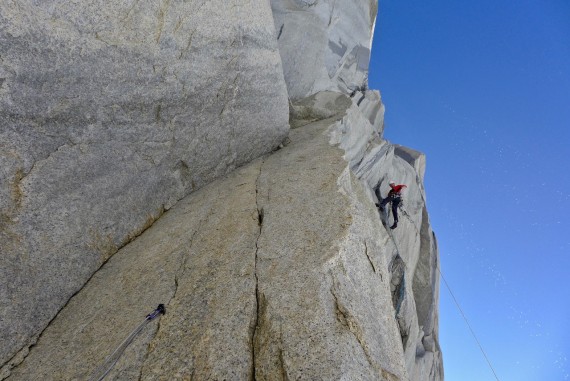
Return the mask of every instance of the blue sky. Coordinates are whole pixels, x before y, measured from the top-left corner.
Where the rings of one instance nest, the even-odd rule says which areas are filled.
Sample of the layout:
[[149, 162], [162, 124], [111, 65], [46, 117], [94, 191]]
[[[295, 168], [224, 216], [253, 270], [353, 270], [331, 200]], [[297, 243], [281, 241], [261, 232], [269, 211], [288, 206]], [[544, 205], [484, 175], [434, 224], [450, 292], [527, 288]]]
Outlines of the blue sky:
[[[570, 11], [570, 0], [479, 0], [470, 2], [445, 0], [380, 0], [369, 77], [369, 88], [380, 90], [386, 107], [385, 136], [390, 141], [420, 150], [427, 155], [426, 186], [430, 218], [438, 238], [442, 270], [501, 381], [570, 381]], [[440, 340], [443, 352], [446, 381], [481, 381], [496, 380], [442, 281], [440, 295]]]

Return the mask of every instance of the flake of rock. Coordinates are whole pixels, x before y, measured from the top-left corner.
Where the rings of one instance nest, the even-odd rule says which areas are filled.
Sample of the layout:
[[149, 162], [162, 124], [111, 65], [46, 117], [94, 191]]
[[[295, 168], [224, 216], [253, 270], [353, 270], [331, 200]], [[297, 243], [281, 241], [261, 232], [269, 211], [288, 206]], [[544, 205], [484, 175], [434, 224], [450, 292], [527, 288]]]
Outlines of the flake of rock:
[[[389, 193], [389, 180], [408, 186], [403, 193], [403, 207], [399, 209], [399, 226], [394, 230], [389, 229], [393, 221], [393, 217], [388, 209], [378, 215], [383, 219], [384, 228], [381, 234], [389, 237], [388, 246], [393, 245], [388, 251], [387, 264], [393, 264], [402, 260], [403, 266], [388, 266], [390, 273], [390, 290], [392, 294], [392, 302], [396, 311], [395, 315], [402, 341], [407, 372], [411, 380], [443, 380], [443, 367], [442, 356], [438, 341], [439, 259], [436, 239], [430, 225], [423, 182], [425, 167], [425, 156], [421, 153], [406, 147], [392, 145], [379, 137], [370, 120], [364, 117], [361, 100], [363, 94], [356, 93], [351, 97], [353, 105], [347, 109], [345, 117], [330, 126], [329, 131], [332, 143], [344, 149], [345, 157], [354, 173], [365, 185], [364, 190], [372, 202], [377, 203]], [[381, 105], [377, 104], [374, 109], [382, 109]]]
[[280, 51], [283, 62], [284, 73], [288, 88], [289, 96], [292, 100], [298, 100], [324, 90], [340, 91], [347, 94], [367, 88], [368, 67], [373, 34], [377, 11], [377, 0], [365, 0], [356, 2], [352, 0], [321, 0], [317, 1], [295, 0], [271, 0]]

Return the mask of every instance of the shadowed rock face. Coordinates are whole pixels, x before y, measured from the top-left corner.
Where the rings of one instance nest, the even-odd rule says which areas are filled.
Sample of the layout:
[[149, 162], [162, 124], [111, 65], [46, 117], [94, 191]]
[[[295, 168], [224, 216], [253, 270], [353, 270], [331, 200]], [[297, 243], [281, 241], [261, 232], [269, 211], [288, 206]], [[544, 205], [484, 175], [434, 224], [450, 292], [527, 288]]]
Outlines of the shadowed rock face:
[[106, 259], [149, 226], [163, 213], [188, 193], [278, 146], [289, 131], [287, 97], [269, 4], [237, 1], [128, 0], [73, 2], [60, 0], [40, 1], [1, 1], [0, 11], [0, 243], [0, 364], [4, 364], [20, 349], [28, 346], [60, 309]]
[[330, 90], [348, 93], [366, 88], [372, 38], [377, 11], [378, 0], [271, 0], [280, 51], [283, 60], [284, 74], [288, 89], [289, 97], [293, 100], [298, 100], [324, 90]]

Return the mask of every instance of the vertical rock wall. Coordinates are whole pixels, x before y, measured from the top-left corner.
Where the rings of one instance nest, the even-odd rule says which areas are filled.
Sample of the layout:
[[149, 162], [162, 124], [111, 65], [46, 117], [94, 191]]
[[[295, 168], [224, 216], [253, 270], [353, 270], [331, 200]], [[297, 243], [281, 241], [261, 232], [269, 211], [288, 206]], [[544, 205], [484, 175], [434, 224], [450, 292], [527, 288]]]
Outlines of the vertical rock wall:
[[348, 93], [366, 88], [372, 38], [377, 11], [377, 0], [271, 0], [280, 51], [283, 62], [285, 79], [287, 83], [289, 96], [292, 100], [298, 100], [324, 90], [330, 90]]
[[[408, 185], [399, 227], [394, 231], [387, 229], [380, 233], [390, 238], [388, 264], [391, 275], [391, 288], [395, 317], [398, 323], [408, 374], [411, 380], [443, 380], [442, 358], [438, 342], [439, 259], [435, 237], [430, 226], [425, 201], [423, 181], [425, 170], [425, 158], [423, 154], [403, 146], [393, 145], [382, 139], [384, 127], [384, 108], [378, 91], [367, 90], [367, 78], [370, 50], [378, 1], [309, 0], [271, 0], [280, 50], [283, 60], [285, 78], [292, 103], [290, 108], [293, 128], [325, 118], [336, 117], [342, 118], [330, 130], [332, 143], [343, 149], [350, 169], [363, 183], [371, 200], [377, 201], [388, 194], [390, 180]], [[392, 224], [386, 213], [381, 213], [385, 228]]]
[[[409, 186], [404, 192], [404, 201], [400, 210], [398, 227], [393, 231], [389, 227], [394, 220], [389, 211], [378, 211], [384, 227], [378, 234], [389, 237], [387, 261], [391, 279], [392, 302], [404, 352], [406, 367], [410, 380], [443, 380], [443, 361], [438, 339], [439, 276], [439, 258], [436, 239], [430, 225], [425, 199], [423, 180], [425, 169], [425, 155], [408, 148], [391, 144], [381, 138], [381, 132], [369, 121], [380, 119], [372, 110], [383, 110], [381, 106], [370, 107], [370, 103], [363, 101], [369, 97], [370, 92], [355, 94], [352, 98], [353, 104], [346, 112], [346, 116], [331, 128], [331, 142], [343, 148], [350, 168], [364, 184], [370, 199], [378, 202], [380, 197], [386, 197], [389, 190], [388, 184], [391, 180]], [[381, 102], [373, 98], [370, 102]]]
[[[138, 322], [155, 304], [166, 303], [167, 314], [140, 334], [110, 373], [110, 380], [256, 379], [261, 380], [325, 380], [440, 381], [443, 377], [437, 330], [438, 274], [436, 245], [427, 217], [422, 187], [413, 164], [396, 155], [397, 148], [379, 138], [366, 107], [360, 109], [356, 99], [329, 92], [304, 103], [305, 109], [316, 99], [321, 107], [326, 103], [334, 116], [292, 130], [288, 146], [240, 169], [181, 200], [147, 231], [112, 257], [50, 324], [24, 361], [8, 376], [9, 381], [36, 379], [84, 379], [90, 376]], [[395, 231], [386, 228], [374, 204], [377, 187], [383, 195], [387, 178], [397, 178], [408, 185], [404, 215]]]
[[390, 237], [377, 233], [382, 229], [378, 215], [362, 183], [349, 170], [342, 151], [330, 145], [327, 131], [335, 121], [330, 119], [313, 123], [292, 132], [289, 145], [269, 156], [256, 161], [193, 193], [177, 204], [149, 229], [111, 258], [50, 324], [24, 361], [12, 370], [9, 381], [36, 379], [49, 380], [87, 379], [148, 312], [161, 302], [166, 304], [166, 314], [142, 331], [109, 374], [108, 380], [291, 380], [407, 380], [403, 348], [391, 301], [390, 282], [387, 259], [391, 253]]
[[103, 262], [150, 225], [183, 196], [231, 170], [278, 146], [288, 132], [287, 96], [269, 1], [251, 2], [239, 0], [124, 0], [79, 2], [63, 0], [8, 0], [0, 2], [0, 338], [0, 365], [5, 364], [22, 348], [21, 356], [57, 312]]
[[[442, 357], [438, 342], [439, 258], [426, 207], [424, 186], [425, 158], [420, 152], [382, 140], [384, 107], [378, 91], [365, 90], [369, 53], [376, 11], [376, 0], [272, 0], [259, 2], [203, 0], [126, 1], [79, 3], [23, 0], [0, 5], [0, 113], [1, 123], [0, 246], [1, 336], [0, 379], [19, 380], [87, 379], [140, 320], [159, 303], [165, 303], [168, 313], [142, 331], [109, 374], [108, 379], [135, 380], [220, 379], [438, 381], [443, 379]], [[389, 179], [408, 185], [398, 228], [390, 231], [391, 217], [373, 206], [387, 192]], [[230, 170], [279, 145], [287, 131], [287, 107], [294, 129], [285, 148], [227, 174]], [[191, 192], [220, 175], [224, 178]]]

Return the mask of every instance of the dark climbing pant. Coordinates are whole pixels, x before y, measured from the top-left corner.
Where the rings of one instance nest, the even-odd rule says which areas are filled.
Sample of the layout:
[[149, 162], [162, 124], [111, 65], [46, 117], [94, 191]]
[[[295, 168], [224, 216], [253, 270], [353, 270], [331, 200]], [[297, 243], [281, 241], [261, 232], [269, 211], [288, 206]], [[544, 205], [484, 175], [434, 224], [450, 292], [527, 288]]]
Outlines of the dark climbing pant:
[[395, 223], [399, 222], [398, 221], [398, 207], [401, 201], [401, 197], [396, 197], [392, 198], [388, 197], [384, 199], [383, 199], [380, 205], [381, 205], [382, 208], [385, 208], [386, 204], [390, 202], [391, 202], [391, 206], [394, 222]]

